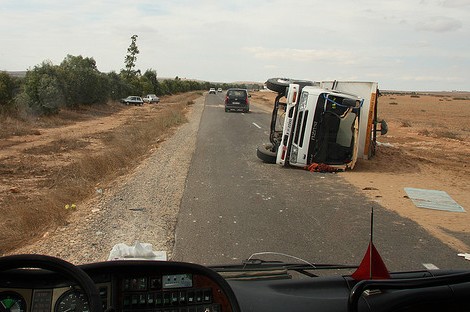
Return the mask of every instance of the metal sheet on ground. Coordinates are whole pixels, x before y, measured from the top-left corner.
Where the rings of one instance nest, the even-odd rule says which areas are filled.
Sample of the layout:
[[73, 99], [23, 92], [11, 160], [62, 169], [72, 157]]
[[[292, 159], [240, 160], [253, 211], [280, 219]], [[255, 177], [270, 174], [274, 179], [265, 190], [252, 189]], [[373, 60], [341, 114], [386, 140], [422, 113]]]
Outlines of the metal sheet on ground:
[[447, 211], [454, 212], [465, 212], [464, 208], [452, 199], [446, 192], [437, 190], [432, 190], [412, 188], [406, 188], [404, 189], [408, 196], [417, 207], [431, 209]]

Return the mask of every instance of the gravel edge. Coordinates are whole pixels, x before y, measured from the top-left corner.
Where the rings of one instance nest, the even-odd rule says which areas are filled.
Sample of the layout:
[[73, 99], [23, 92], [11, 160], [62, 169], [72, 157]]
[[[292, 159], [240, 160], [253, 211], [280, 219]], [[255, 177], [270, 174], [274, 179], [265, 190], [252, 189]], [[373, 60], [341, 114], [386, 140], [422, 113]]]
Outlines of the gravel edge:
[[120, 243], [132, 245], [137, 241], [152, 244], [153, 250], [166, 251], [169, 259], [172, 255], [175, 238], [175, 231], [181, 199], [183, 195], [188, 170], [196, 145], [196, 139], [203, 110], [205, 97], [199, 97], [191, 107], [187, 115], [188, 123], [183, 124], [131, 173], [110, 184], [106, 188], [98, 189], [95, 196], [86, 202], [77, 204], [77, 210], [71, 216], [65, 225], [45, 234], [40, 240], [30, 245], [14, 250], [14, 254], [27, 253], [44, 254], [58, 257], [76, 264], [88, 263], [107, 260], [109, 253], [114, 245]]

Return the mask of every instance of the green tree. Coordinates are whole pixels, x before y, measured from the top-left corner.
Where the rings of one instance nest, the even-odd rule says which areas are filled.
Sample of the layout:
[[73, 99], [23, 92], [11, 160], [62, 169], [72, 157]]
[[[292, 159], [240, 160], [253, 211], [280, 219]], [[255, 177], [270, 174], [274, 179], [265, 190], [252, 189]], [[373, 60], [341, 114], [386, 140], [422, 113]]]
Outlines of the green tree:
[[104, 75], [97, 70], [95, 59], [86, 57], [68, 55], [62, 62], [59, 67], [60, 81], [62, 83], [67, 107], [77, 107], [82, 104], [89, 105], [105, 101], [108, 96], [108, 85], [106, 81], [106, 75]]
[[130, 92], [129, 88], [125, 82], [120, 75], [113, 71], [107, 74], [108, 89], [109, 97], [113, 100], [118, 100], [127, 96]]
[[149, 83], [148, 89], [145, 89], [143, 93], [147, 94], [150, 93], [159, 94], [159, 83], [157, 78], [157, 74], [156, 70], [151, 69], [147, 69], [144, 74], [142, 78], [147, 82], [145, 83]]
[[45, 61], [43, 62], [27, 72], [24, 82], [24, 88], [23, 93], [19, 98], [27, 104], [35, 114], [44, 115], [51, 115], [57, 113], [64, 102], [63, 90], [61, 85], [59, 82], [58, 67], [53, 65], [50, 61]]
[[159, 89], [157, 94], [160, 95], [166, 95], [171, 94], [169, 89], [168, 87], [167, 80], [163, 80], [160, 84], [159, 82]]
[[154, 93], [153, 89], [154, 90], [152, 85], [150, 81], [146, 76], [142, 76], [141, 78], [140, 76], [140, 85], [142, 89], [141, 95], [142, 93], [142, 95]]
[[125, 68], [124, 73], [126, 78], [128, 78], [135, 77], [138, 72], [134, 69], [136, 64], [137, 56], [140, 53], [138, 47], [136, 43], [136, 41], [138, 37], [137, 35], [133, 35], [132, 37], [131, 35], [131, 43], [127, 50], [127, 53], [125, 57]]
[[6, 72], [0, 71], [0, 112], [12, 111], [14, 104], [14, 98], [19, 88], [19, 79], [13, 77]]

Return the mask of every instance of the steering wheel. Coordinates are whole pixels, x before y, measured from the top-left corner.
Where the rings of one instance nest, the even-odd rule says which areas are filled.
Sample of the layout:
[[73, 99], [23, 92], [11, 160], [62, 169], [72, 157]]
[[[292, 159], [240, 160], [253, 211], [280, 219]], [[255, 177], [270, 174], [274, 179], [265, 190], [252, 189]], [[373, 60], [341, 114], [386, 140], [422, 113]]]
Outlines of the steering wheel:
[[62, 274], [62, 275], [71, 280], [75, 281], [87, 297], [89, 306], [91, 312], [102, 312], [102, 305], [99, 293], [92, 279], [80, 268], [68, 262], [58, 258], [50, 256], [30, 254], [25, 254], [23, 255], [14, 255], [2, 257], [0, 259], [0, 272], [14, 269], [27, 268], [38, 268], [47, 270]]

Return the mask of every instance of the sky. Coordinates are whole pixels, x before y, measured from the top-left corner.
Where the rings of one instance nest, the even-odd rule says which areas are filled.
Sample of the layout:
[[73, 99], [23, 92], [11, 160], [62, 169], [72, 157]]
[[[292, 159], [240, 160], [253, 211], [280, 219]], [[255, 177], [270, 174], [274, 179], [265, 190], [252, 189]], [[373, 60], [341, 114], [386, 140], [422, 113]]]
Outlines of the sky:
[[132, 35], [136, 35], [139, 52], [135, 67], [143, 72], [148, 69], [156, 70], [158, 77], [195, 79], [214, 82], [254, 81], [263, 82], [272, 77], [284, 77], [292, 79], [377, 81], [382, 90], [423, 91], [446, 91], [459, 90], [470, 91], [470, 0], [309, 0], [305, 1], [275, 0], [173, 0], [0, 0], [0, 70], [17, 71], [30, 69], [46, 60], [58, 65], [68, 55], [93, 57], [101, 72], [120, 71], [124, 66], [124, 60]]

